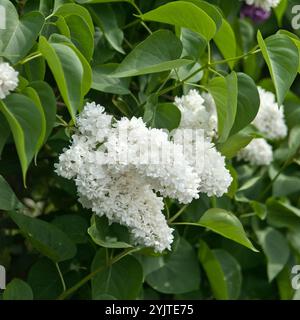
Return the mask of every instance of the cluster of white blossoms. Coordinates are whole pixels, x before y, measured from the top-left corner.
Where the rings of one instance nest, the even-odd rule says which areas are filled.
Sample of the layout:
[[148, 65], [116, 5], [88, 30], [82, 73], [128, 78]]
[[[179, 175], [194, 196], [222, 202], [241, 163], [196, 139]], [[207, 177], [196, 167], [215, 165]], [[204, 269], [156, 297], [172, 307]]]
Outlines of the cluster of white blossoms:
[[168, 225], [163, 212], [163, 197], [168, 197], [186, 204], [199, 197], [200, 192], [205, 193], [209, 196], [223, 196], [233, 180], [225, 166], [225, 159], [216, 149], [212, 141], [217, 131], [217, 122], [216, 107], [212, 98], [208, 95], [201, 96], [197, 91], [191, 90], [188, 95], [175, 100], [182, 113], [182, 120], [179, 127], [170, 134], [160, 129], [148, 128], [141, 118], [123, 118], [117, 121], [111, 116], [105, 113], [104, 108], [94, 103], [87, 103], [77, 120], [77, 131], [72, 137], [71, 146], [63, 151], [56, 166], [56, 172], [61, 176], [75, 181], [80, 201], [83, 206], [90, 209], [99, 216], [105, 215], [111, 223], [115, 222], [127, 226], [131, 233], [133, 240], [136, 244], [154, 248], [158, 252], [169, 249], [173, 240], [172, 230]]
[[3, 99], [12, 91], [18, 86], [18, 72], [13, 69], [8, 63], [0, 63], [0, 99]]
[[207, 93], [200, 94], [197, 90], [193, 89], [188, 92], [188, 94], [181, 97], [175, 97], [175, 104], [181, 112], [181, 122], [179, 127], [182, 129], [203, 129], [206, 136], [212, 138], [216, 136], [218, 123], [217, 120], [217, 115], [216, 106], [213, 99], [211, 95]]
[[[197, 90], [190, 90], [188, 94], [181, 97], [175, 97], [175, 104], [180, 110], [182, 115], [182, 119], [178, 129], [174, 130], [173, 135], [175, 142], [184, 140], [185, 146], [190, 144], [190, 148], [185, 148], [190, 163], [194, 167], [200, 181], [199, 192], [205, 193], [209, 196], [221, 196], [226, 193], [232, 181], [232, 178], [225, 165], [225, 159], [217, 150], [215, 146], [212, 142], [212, 138], [217, 136], [217, 114], [215, 102], [210, 94], [204, 93], [201, 96]], [[181, 138], [185, 133], [185, 129], [194, 129], [194, 138], [189, 140]], [[202, 142], [199, 147], [195, 146], [197, 142], [201, 141], [202, 136]]]
[[[272, 141], [282, 139], [287, 136], [288, 130], [285, 122], [283, 106], [279, 106], [276, 101], [275, 95], [271, 92], [269, 92], [258, 86], [258, 88], [260, 99], [260, 105], [258, 113], [252, 123], [258, 130], [259, 132], [263, 134], [266, 139]], [[240, 151], [237, 156], [237, 159], [246, 161], [253, 165], [269, 165], [273, 160], [272, 146], [263, 138], [251, 140], [249, 145]]]
[[246, 4], [250, 5], [254, 5], [256, 7], [261, 8], [266, 11], [270, 11], [273, 8], [277, 7], [279, 4], [281, 0], [245, 0]]
[[[183, 203], [189, 203], [194, 198], [198, 198], [200, 181], [197, 174], [184, 155], [182, 146], [170, 141], [168, 134], [161, 130], [147, 128], [142, 119], [133, 118], [130, 120], [126, 118], [116, 121], [104, 112], [104, 108], [94, 103], [88, 103], [78, 118], [77, 125], [77, 131], [72, 137], [72, 145], [60, 155], [59, 162], [56, 166], [56, 172], [63, 177], [74, 180], [76, 184], [80, 202], [99, 216], [105, 215], [111, 223], [116, 222], [128, 227], [136, 244], [152, 247], [159, 252], [169, 248], [173, 240], [172, 230], [168, 225], [162, 212], [163, 206], [163, 196], [174, 198]], [[159, 158], [167, 156], [167, 161]], [[160, 193], [159, 197], [156, 192]]]
[[276, 101], [275, 96], [272, 92], [268, 92], [260, 87], [258, 87], [260, 98], [260, 105], [259, 110], [253, 122], [253, 124], [267, 139], [272, 140], [277, 140], [285, 138], [287, 134], [287, 127], [285, 122], [283, 106], [279, 106]]
[[253, 165], [261, 166], [268, 165], [272, 162], [273, 158], [273, 154], [271, 145], [267, 143], [266, 139], [261, 138], [257, 138], [259, 139], [253, 139], [246, 147], [239, 151], [237, 155], [237, 159], [246, 161]]
[[[132, 118], [131, 120], [124, 118], [114, 124], [115, 134], [110, 135], [104, 145], [108, 152], [108, 162], [111, 169], [119, 173], [131, 171], [136, 172], [150, 183], [154, 190], [158, 191], [163, 196], [175, 199], [182, 203], [188, 203], [197, 197], [198, 192], [199, 180], [196, 175], [193, 168], [189, 163], [183, 151], [183, 146], [170, 141], [167, 133], [159, 129], [148, 129], [141, 118]], [[127, 137], [127, 139], [122, 139], [122, 137]]]

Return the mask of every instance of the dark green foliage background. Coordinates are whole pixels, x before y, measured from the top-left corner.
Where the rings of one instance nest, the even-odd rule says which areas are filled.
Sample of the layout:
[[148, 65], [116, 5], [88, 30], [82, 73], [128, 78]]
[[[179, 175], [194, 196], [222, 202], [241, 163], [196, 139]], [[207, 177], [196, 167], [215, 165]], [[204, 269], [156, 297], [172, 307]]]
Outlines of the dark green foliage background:
[[[297, 299], [300, 293], [291, 287], [291, 269], [300, 259], [300, 97], [298, 69], [300, 44], [300, 32], [291, 28], [292, 8], [298, 1], [284, 0], [267, 22], [258, 25], [249, 20], [239, 18], [241, 0], [186, 1], [148, 0], [125, 1], [69, 0], [16, 1], [0, 0], [7, 9], [11, 31], [0, 30], [0, 57], [9, 62], [20, 72], [20, 84], [16, 91], [0, 103], [0, 262], [7, 270], [8, 288], [0, 293], [0, 299], [276, 299]], [[185, 93], [196, 84], [212, 94], [217, 104], [219, 123], [219, 139], [215, 141], [218, 149], [226, 156], [234, 181], [228, 193], [220, 198], [202, 196], [185, 207], [166, 198], [165, 214], [176, 229], [172, 251], [158, 254], [149, 249], [132, 247], [127, 229], [116, 224], [109, 225], [106, 218], [95, 217], [78, 203], [75, 184], [55, 175], [54, 165], [73, 132], [76, 115], [87, 101], [97, 101], [118, 119], [124, 116], [143, 117], [149, 126], [171, 130], [177, 127], [180, 121], [180, 111], [172, 104], [174, 96]], [[289, 135], [285, 140], [273, 144], [275, 160], [270, 167], [255, 167], [234, 160], [235, 153], [258, 135], [250, 124], [258, 111], [259, 101], [256, 84], [276, 93], [278, 101], [284, 103]]]

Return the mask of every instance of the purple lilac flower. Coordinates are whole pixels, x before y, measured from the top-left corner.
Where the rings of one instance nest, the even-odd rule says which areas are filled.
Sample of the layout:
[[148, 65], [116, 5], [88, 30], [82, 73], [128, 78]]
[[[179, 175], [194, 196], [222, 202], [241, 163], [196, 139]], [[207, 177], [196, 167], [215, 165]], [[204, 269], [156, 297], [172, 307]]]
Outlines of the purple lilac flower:
[[242, 18], [248, 17], [251, 18], [254, 22], [259, 23], [266, 21], [269, 17], [270, 17], [271, 13], [270, 11], [267, 11], [259, 7], [253, 6], [255, 5], [250, 5], [244, 4], [242, 8], [240, 13]]

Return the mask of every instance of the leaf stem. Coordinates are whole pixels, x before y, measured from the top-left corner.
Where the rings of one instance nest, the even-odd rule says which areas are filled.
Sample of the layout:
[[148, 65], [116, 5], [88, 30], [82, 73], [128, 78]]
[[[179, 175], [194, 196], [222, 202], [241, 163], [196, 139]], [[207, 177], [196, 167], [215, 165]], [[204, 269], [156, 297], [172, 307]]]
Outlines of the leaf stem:
[[183, 84], [191, 78], [195, 76], [196, 74], [200, 72], [204, 69], [207, 68], [208, 65], [207, 64], [199, 68], [184, 79], [174, 85], [168, 87], [163, 90], [157, 92], [157, 95], [160, 96], [165, 94], [172, 90], [177, 88]]
[[137, 20], [135, 20], [129, 23], [122, 28], [122, 30], [125, 30], [141, 22], [140, 21], [138, 18]]
[[103, 271], [106, 268], [111, 266], [130, 253], [138, 249], [134, 248], [134, 249], [131, 248], [125, 250], [121, 253], [113, 258], [114, 259], [109, 260], [109, 263], [104, 266], [102, 266], [92, 272], [86, 276], [77, 283], [72, 287], [67, 290], [66, 290], [56, 299], [59, 300], [63, 300], [65, 299], [73, 293], [75, 292], [81, 287], [89, 281], [99, 273]]
[[56, 118], [59, 120], [61, 125], [65, 127], [69, 127], [69, 124], [65, 121], [64, 121], [62, 117], [56, 114]]
[[222, 78], [224, 78], [224, 76], [216, 70], [212, 69], [214, 68], [208, 67], [208, 70], [213, 73]]
[[246, 218], [254, 216], [256, 216], [256, 213], [252, 212], [250, 213], [246, 213], [239, 216], [239, 218], [242, 218], [240, 219], [245, 218]]
[[261, 200], [271, 188], [275, 182], [282, 173], [290, 164], [292, 160], [289, 157], [284, 163], [275, 176], [270, 182], [268, 185], [260, 195], [258, 199], [259, 200]]
[[59, 276], [60, 277], [63, 288], [63, 292], [67, 291], [66, 290], [66, 286], [64, 278], [58, 263], [55, 263]]
[[207, 46], [208, 52], [208, 65], [211, 65], [211, 48], [210, 43], [209, 41]]
[[165, 210], [166, 208], [167, 219], [171, 218], [170, 217], [170, 211], [166, 200], [164, 198]]
[[43, 55], [39, 52], [34, 52], [36, 53], [31, 54], [22, 60], [17, 63], [18, 64], [24, 64], [34, 59], [42, 56]]
[[190, 204], [187, 204], [185, 205], [173, 216], [169, 219], [168, 218], [168, 223], [171, 224], [184, 212], [189, 205]]
[[224, 64], [231, 61], [236, 61], [244, 58], [257, 53], [261, 52], [261, 49], [256, 49], [256, 50], [248, 52], [248, 53], [232, 58], [230, 58], [222, 60], [216, 61], [212, 63], [210, 63], [210, 66], [218, 65], [220, 64]]
[[207, 92], [208, 92], [208, 90], [205, 86], [193, 83], [187, 82], [184, 84], [196, 87], [201, 89]]
[[[143, 14], [139, 8], [134, 1], [130, 1], [129, 3], [134, 7], [140, 16], [144, 15]], [[151, 30], [142, 19], [143, 18], [140, 18], [140, 22], [143, 27], [147, 30], [150, 35], [152, 34], [152, 31]]]
[[179, 225], [192, 226], [203, 227], [202, 225], [198, 223], [188, 222], [175, 222], [171, 224], [174, 225]]

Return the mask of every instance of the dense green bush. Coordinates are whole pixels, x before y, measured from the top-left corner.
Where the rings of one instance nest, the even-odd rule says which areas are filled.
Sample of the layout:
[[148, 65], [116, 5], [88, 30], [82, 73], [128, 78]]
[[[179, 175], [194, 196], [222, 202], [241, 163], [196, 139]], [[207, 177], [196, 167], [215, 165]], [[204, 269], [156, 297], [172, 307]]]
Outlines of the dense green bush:
[[[257, 13], [239, 0], [190, 0], [178, 1], [156, 0], [40, 0], [14, 1], [0, 0], [0, 8], [4, 9], [6, 26], [0, 30], [0, 262], [7, 270], [7, 289], [0, 293], [0, 299], [277, 299], [297, 299], [299, 292], [292, 287], [292, 269], [300, 259], [300, 128], [299, 67], [300, 31], [292, 29], [298, 24], [296, 1], [281, 0], [279, 6]], [[68, 175], [68, 163], [59, 170], [59, 155], [66, 151], [74, 133], [80, 137], [89, 134], [89, 139], [100, 132], [102, 123], [84, 111], [85, 103], [94, 101], [104, 106], [106, 113], [113, 116], [115, 125], [127, 122], [122, 117], [143, 119], [149, 129], [140, 130], [145, 135], [153, 128], [171, 130], [190, 127], [184, 121], [200, 121], [202, 130], [211, 119], [197, 118], [197, 110], [184, 110], [210, 102], [210, 108], [216, 108], [213, 132], [209, 139], [210, 158], [204, 165], [199, 198], [181, 203], [163, 188], [151, 187], [145, 201], [137, 211], [155, 210], [148, 203], [162, 204], [153, 189], [165, 195], [163, 212], [168, 223], [158, 218], [160, 210], [152, 213], [161, 223], [148, 230], [155, 239], [160, 228], [174, 228], [173, 239], [168, 238], [169, 244], [148, 245], [131, 227], [136, 221], [126, 222], [129, 207], [137, 204], [132, 196], [125, 210], [113, 197], [111, 205], [122, 210], [119, 218], [109, 218], [102, 200], [92, 206], [87, 205], [86, 194], [79, 190], [82, 177], [77, 177], [75, 182], [62, 177]], [[172, 168], [164, 186], [172, 179], [179, 179], [178, 184], [191, 183], [183, 171], [174, 178]], [[126, 196], [133, 190], [121, 184], [121, 178], [116, 183]], [[205, 179], [216, 179], [211, 192], [204, 184]], [[266, 104], [267, 110], [263, 120], [257, 120], [257, 115]], [[70, 164], [77, 163], [75, 149], [71, 149]], [[84, 127], [84, 116], [92, 122], [90, 130]], [[96, 168], [95, 164], [91, 159], [86, 171]], [[149, 185], [145, 179], [145, 186], [136, 186], [137, 192]], [[102, 150], [101, 138], [94, 150]], [[210, 162], [219, 159], [215, 167]], [[85, 148], [79, 156], [85, 157]], [[94, 188], [103, 182], [100, 178]], [[255, 3], [273, 2], [261, 0]]]

